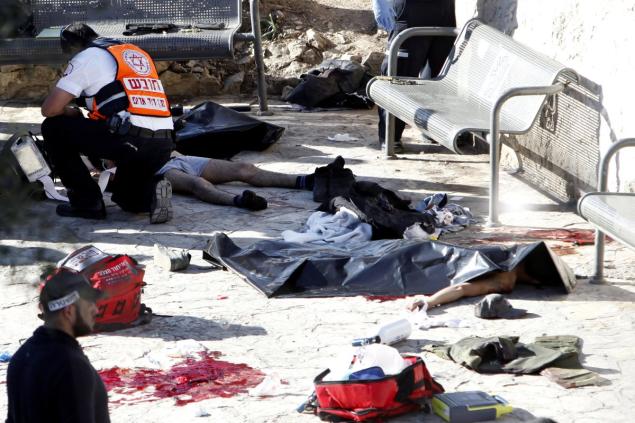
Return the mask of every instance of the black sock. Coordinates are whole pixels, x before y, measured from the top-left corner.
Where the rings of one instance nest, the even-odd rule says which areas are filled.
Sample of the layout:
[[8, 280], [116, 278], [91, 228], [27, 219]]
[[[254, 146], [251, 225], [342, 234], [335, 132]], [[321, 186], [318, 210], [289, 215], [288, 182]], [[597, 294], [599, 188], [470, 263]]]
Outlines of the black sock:
[[242, 208], [255, 211], [262, 210], [267, 208], [267, 203], [266, 199], [257, 195], [252, 191], [246, 189], [243, 193], [234, 197], [233, 201], [235, 206]]
[[307, 175], [302, 175], [297, 177], [296, 180], [295, 187], [298, 189], [302, 189], [312, 191], [314, 187], [315, 180], [315, 176], [314, 174], [311, 174]]

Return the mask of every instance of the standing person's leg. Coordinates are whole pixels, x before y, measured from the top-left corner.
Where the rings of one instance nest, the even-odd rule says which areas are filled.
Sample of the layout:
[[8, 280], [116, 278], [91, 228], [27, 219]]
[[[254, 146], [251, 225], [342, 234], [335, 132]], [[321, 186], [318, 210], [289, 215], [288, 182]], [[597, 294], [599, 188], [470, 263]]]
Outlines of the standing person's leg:
[[[382, 108], [378, 106], [378, 116], [379, 120], [378, 127], [378, 136], [380, 144], [380, 148], [382, 148], [385, 141], [386, 121], [386, 111]], [[406, 125], [405, 122], [395, 117], [395, 142], [396, 152], [398, 153], [402, 152], [401, 138]], [[405, 76], [401, 71], [404, 67], [405, 59], [398, 59], [397, 74], [398, 76]], [[385, 76], [387, 74], [388, 64], [388, 57], [385, 57], [381, 67], [381, 75]]]
[[105, 123], [88, 119], [62, 116], [44, 119], [41, 127], [46, 149], [51, 160], [55, 171], [68, 191], [70, 204], [60, 204], [57, 209], [58, 213], [67, 216], [72, 216], [94, 218], [105, 218], [105, 213], [101, 192], [97, 184], [93, 179], [80, 157], [80, 153], [89, 156], [111, 159], [117, 159], [122, 153], [123, 146], [119, 139], [109, 133]]
[[[428, 56], [428, 60], [430, 65], [432, 78], [436, 77], [440, 72], [445, 62], [449, 55], [455, 41], [455, 37], [437, 37], [431, 40], [431, 44]], [[451, 27], [456, 27], [455, 7], [454, 0], [449, 1], [444, 1], [439, 4], [435, 11], [437, 24], [434, 26]]]
[[[418, 77], [427, 62], [428, 51], [430, 47], [430, 39], [426, 37], [416, 37], [405, 41], [402, 45], [399, 51], [399, 57], [397, 63], [397, 76]], [[410, 0], [395, 0], [394, 6], [395, 20], [395, 27], [389, 36], [388, 46], [399, 33], [409, 28], [417, 26], [427, 26], [423, 24], [420, 24], [421, 14], [425, 12], [425, 6], [426, 2], [422, 2]], [[401, 142], [402, 135], [406, 125], [402, 120], [395, 118], [395, 144], [397, 152], [403, 149]], [[385, 140], [385, 112], [382, 108], [378, 108], [379, 120], [378, 131], [378, 135], [381, 145]], [[385, 57], [381, 67], [381, 74], [386, 76], [388, 68], [388, 57]]]

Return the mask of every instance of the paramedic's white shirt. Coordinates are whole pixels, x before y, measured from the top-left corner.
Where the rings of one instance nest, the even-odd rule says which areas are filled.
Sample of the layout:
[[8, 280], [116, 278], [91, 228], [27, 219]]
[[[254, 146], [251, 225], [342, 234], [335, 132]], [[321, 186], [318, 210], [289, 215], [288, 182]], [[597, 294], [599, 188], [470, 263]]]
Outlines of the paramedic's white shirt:
[[[76, 97], [83, 96], [90, 97], [94, 96], [103, 86], [114, 81], [116, 76], [117, 66], [115, 59], [106, 51], [100, 48], [92, 47], [82, 51], [73, 57], [69, 63], [62, 78], [57, 82], [57, 87], [71, 94]], [[152, 117], [131, 115], [130, 120], [133, 125], [153, 130], [166, 129], [173, 129], [173, 123], [172, 118]], [[86, 100], [89, 107], [92, 105], [92, 97]]]

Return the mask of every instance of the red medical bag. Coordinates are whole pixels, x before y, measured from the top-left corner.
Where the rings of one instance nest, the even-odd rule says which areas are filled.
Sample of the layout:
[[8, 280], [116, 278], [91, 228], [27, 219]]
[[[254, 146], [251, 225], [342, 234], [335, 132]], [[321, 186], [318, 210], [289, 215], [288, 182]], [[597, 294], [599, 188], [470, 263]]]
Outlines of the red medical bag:
[[331, 371], [327, 369], [314, 379], [316, 403], [315, 411], [322, 420], [335, 421], [382, 421], [382, 418], [400, 415], [414, 411], [424, 410], [429, 411], [429, 407], [426, 400], [434, 394], [444, 392], [443, 387], [433, 379], [421, 357], [415, 356], [403, 355], [404, 360], [411, 363], [398, 374], [369, 380], [323, 381], [324, 377]]
[[93, 246], [89, 245], [73, 252], [60, 263], [60, 267], [81, 273], [90, 281], [94, 288], [100, 289], [106, 293], [105, 297], [97, 302], [98, 312], [96, 319], [95, 331], [103, 331], [116, 330], [149, 322], [151, 318], [151, 310], [141, 303], [142, 288], [146, 284], [143, 280], [145, 270], [133, 258], [127, 255], [110, 255], [105, 253]]

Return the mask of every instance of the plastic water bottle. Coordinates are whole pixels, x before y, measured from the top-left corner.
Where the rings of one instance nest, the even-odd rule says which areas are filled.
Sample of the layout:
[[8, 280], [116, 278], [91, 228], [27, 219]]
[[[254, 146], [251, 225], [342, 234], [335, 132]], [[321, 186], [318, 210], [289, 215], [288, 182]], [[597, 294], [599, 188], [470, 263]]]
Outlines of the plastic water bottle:
[[390, 321], [383, 324], [379, 324], [376, 328], [373, 335], [369, 337], [356, 339], [352, 343], [353, 346], [361, 346], [376, 343], [391, 345], [406, 339], [409, 337], [412, 331], [412, 324], [407, 318], [401, 318], [396, 320]]

